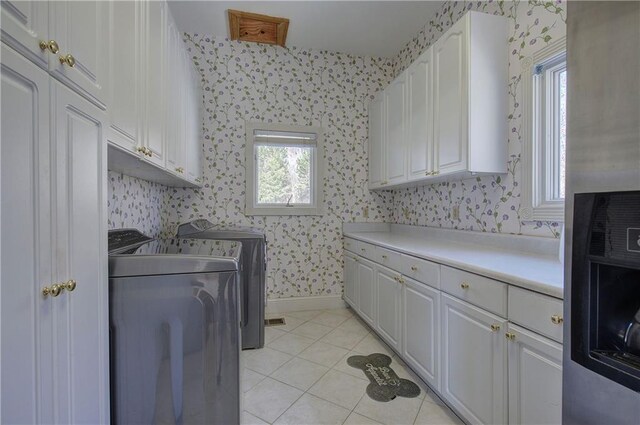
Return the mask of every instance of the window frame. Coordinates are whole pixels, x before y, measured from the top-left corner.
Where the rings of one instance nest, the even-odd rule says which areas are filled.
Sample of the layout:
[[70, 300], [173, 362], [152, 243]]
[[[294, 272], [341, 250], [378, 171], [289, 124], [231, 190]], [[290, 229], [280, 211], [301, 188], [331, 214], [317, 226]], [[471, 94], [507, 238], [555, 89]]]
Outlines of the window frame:
[[[298, 216], [323, 215], [324, 211], [323, 195], [324, 189], [324, 162], [323, 133], [321, 127], [265, 123], [246, 122], [245, 126], [246, 138], [245, 154], [246, 166], [245, 215], [250, 216]], [[257, 199], [258, 186], [256, 164], [256, 147], [265, 143], [255, 141], [255, 130], [275, 131], [297, 133], [312, 133], [316, 134], [315, 147], [311, 154], [311, 204], [292, 204], [288, 206], [281, 204], [258, 204]], [[271, 145], [280, 146], [286, 146], [299, 145], [293, 142], [289, 143], [282, 140], [274, 141]]]
[[565, 200], [559, 197], [560, 162], [559, 153], [559, 127], [547, 128], [559, 106], [559, 99], [554, 90], [559, 82], [559, 73], [566, 69], [566, 38], [562, 37], [522, 61], [523, 101], [523, 121], [524, 125], [522, 162], [523, 168], [522, 203], [520, 212], [522, 220], [563, 222]]

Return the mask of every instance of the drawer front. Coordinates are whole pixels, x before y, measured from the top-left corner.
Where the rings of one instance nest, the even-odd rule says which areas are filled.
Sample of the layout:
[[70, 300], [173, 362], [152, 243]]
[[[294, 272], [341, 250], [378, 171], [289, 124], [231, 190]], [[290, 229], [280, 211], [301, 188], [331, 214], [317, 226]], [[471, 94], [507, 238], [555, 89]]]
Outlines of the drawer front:
[[508, 303], [508, 317], [510, 321], [548, 337], [558, 342], [562, 343], [563, 339], [563, 304], [562, 300], [512, 286], [509, 288]]
[[438, 289], [440, 288], [440, 265], [432, 262], [408, 255], [402, 253], [401, 266], [401, 272], [405, 275], [413, 279]]
[[441, 289], [446, 292], [458, 298], [497, 314], [503, 317], [507, 317], [507, 285], [503, 283], [484, 277], [445, 266], [441, 266]]
[[376, 262], [402, 274], [402, 254], [388, 249], [377, 246], [376, 249]]
[[353, 239], [344, 237], [344, 249], [357, 254], [358, 248], [358, 241], [357, 241]]
[[357, 249], [356, 253], [360, 256], [375, 262], [377, 262], [376, 246], [362, 241], [357, 241]]

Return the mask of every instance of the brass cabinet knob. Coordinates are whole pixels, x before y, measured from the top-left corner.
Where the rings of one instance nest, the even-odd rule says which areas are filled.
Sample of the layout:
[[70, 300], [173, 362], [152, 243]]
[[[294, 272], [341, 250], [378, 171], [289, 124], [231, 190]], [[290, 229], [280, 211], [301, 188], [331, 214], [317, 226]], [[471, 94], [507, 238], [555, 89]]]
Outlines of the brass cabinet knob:
[[464, 282], [463, 281], [460, 285], [460, 287], [464, 290], [465, 290], [469, 289], [470, 285], [468, 283]]
[[381, 184], [381, 185], [385, 185], [388, 184], [388, 181], [384, 180], [386, 181], [382, 181]]
[[39, 45], [40, 49], [44, 51], [47, 50], [54, 54], [58, 53], [59, 49], [59, 47], [56, 41], [54, 40], [44, 41], [46, 40], [40, 40]]
[[381, 255], [382, 259], [387, 259], [388, 258], [387, 255], [382, 255], [382, 257]]
[[74, 67], [76, 62], [74, 57], [70, 54], [66, 54], [68, 55], [63, 55], [59, 56], [59, 60], [62, 65], [67, 65], [72, 68]]
[[181, 174], [184, 173], [184, 168], [182, 167], [178, 167], [174, 170], [177, 172]]
[[490, 327], [492, 332], [496, 332], [500, 330], [500, 325], [494, 324], [490, 325]]
[[365, 248], [361, 248], [362, 253], [363, 252], [366, 252], [366, 249]]
[[57, 284], [52, 284], [50, 287], [46, 287], [46, 286], [42, 288], [42, 294], [45, 298], [48, 296], [57, 297], [60, 293], [63, 288], [59, 285]]
[[432, 172], [432, 175], [439, 175], [439, 171], [436, 170]]
[[563, 317], [559, 315], [552, 315], [551, 318], [551, 322], [554, 324], [558, 325], [563, 323]]
[[61, 286], [69, 292], [74, 291], [77, 285], [76, 281], [72, 279], [71, 279], [66, 282], [62, 283]]
[[418, 270], [418, 267], [416, 266], [411, 266], [411, 270], [415, 272], [416, 271]]
[[404, 284], [405, 282], [404, 278], [401, 276], [399, 278], [399, 283]]
[[395, 276], [392, 278], [397, 282], [399, 282], [399, 277]]
[[140, 146], [136, 148], [136, 150], [138, 153], [145, 154], [145, 150], [146, 148], [142, 146]]
[[150, 156], [148, 157], [152, 157], [153, 155], [153, 151], [150, 149], [146, 147], [145, 148], [145, 155]]
[[505, 338], [512, 341], [515, 340], [516, 336], [516, 334], [510, 332], [506, 332], [505, 334]]

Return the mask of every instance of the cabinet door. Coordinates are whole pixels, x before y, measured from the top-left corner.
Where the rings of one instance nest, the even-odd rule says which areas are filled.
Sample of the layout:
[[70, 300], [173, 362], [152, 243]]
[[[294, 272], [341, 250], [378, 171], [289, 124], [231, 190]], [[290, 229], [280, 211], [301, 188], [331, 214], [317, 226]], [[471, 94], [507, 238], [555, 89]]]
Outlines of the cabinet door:
[[186, 159], [185, 157], [187, 179], [193, 182], [201, 183], [202, 165], [201, 159], [203, 154], [203, 148], [200, 136], [200, 106], [201, 100], [199, 86], [190, 56], [185, 50], [186, 61], [189, 79], [185, 80], [187, 90], [185, 110], [187, 114], [185, 122], [186, 126]]
[[[108, 3], [109, 9], [109, 30], [106, 34], [108, 38], [109, 76], [108, 90], [109, 94], [109, 130], [107, 136], [110, 143], [118, 146], [127, 151], [138, 152], [143, 144], [141, 133], [141, 82], [140, 67], [143, 62], [140, 57], [141, 13], [142, 3], [130, 1], [112, 1]], [[152, 51], [161, 50], [157, 44]]]
[[439, 358], [440, 324], [440, 296], [438, 291], [426, 285], [405, 277], [405, 283], [403, 291], [402, 316], [403, 340], [402, 354], [405, 361], [434, 389], [440, 390]]
[[55, 283], [52, 267], [51, 202], [51, 189], [49, 131], [49, 77], [47, 72], [2, 43], [1, 90], [0, 189], [0, 233], [1, 237], [0, 262], [0, 423], [54, 423], [52, 395], [54, 391], [52, 381], [54, 366], [52, 352], [53, 306], [58, 299], [42, 296], [42, 287]]
[[406, 128], [408, 180], [412, 181], [427, 178], [434, 170], [433, 159], [433, 128], [432, 57], [432, 49], [429, 49], [418, 58], [406, 71], [407, 85], [407, 123]]
[[384, 117], [384, 92], [379, 92], [369, 106], [369, 130], [368, 163], [369, 188], [379, 188], [385, 179], [385, 162], [384, 158], [385, 144]]
[[507, 422], [507, 372], [506, 341], [504, 334], [507, 322], [503, 319], [471, 305], [444, 294], [441, 297], [442, 313], [442, 327], [441, 332], [442, 350], [441, 354], [442, 364], [442, 394], [470, 423], [498, 424]]
[[54, 300], [55, 320], [55, 398], [59, 423], [109, 423], [109, 398], [108, 283], [106, 227], [106, 145], [105, 130], [106, 114], [56, 81], [52, 88], [52, 108], [54, 112], [56, 163], [55, 215], [56, 219], [56, 273], [58, 282], [77, 281], [74, 291], [65, 291]]
[[467, 150], [468, 146], [467, 127], [467, 40], [468, 32], [467, 27], [468, 17], [465, 17], [452, 26], [433, 46], [434, 74], [434, 142], [437, 155], [437, 170], [441, 174], [465, 170], [467, 166]]
[[49, 41], [48, 22], [49, 5], [47, 1], [17, 1], [3, 0], [0, 4], [1, 12], [1, 33], [2, 41], [9, 45], [26, 57], [33, 61], [39, 66], [45, 69], [48, 67], [48, 58], [51, 53], [47, 50], [42, 50], [39, 46], [40, 41]]
[[166, 84], [169, 101], [166, 110], [167, 116], [166, 120], [167, 126], [167, 168], [172, 172], [183, 175], [184, 171], [184, 159], [185, 143], [183, 130], [185, 113], [183, 107], [183, 58], [182, 54], [183, 44], [178, 31], [170, 15], [169, 14], [167, 31], [168, 36], [167, 55], [168, 67], [167, 82]]
[[[57, 1], [49, 3], [49, 21], [50, 37], [58, 42], [60, 50], [57, 55], [49, 55], [49, 68], [53, 75], [75, 91], [92, 101], [102, 109], [106, 108], [106, 94], [104, 88], [107, 84], [107, 44], [107, 34], [111, 35], [114, 31], [106, 31], [107, 20], [108, 16], [107, 9], [112, 2], [98, 1]], [[75, 65], [71, 66], [67, 63], [61, 63], [60, 58], [71, 54], [75, 61]], [[125, 48], [129, 44], [134, 43], [133, 39], [127, 39], [125, 43], [120, 44], [118, 48]], [[118, 63], [118, 67], [124, 64]]]
[[152, 1], [142, 3], [144, 22], [144, 34], [142, 42], [145, 47], [141, 52], [144, 57], [144, 76], [141, 82], [145, 87], [144, 91], [146, 94], [143, 98], [145, 115], [144, 130], [144, 145], [152, 153], [146, 159], [161, 167], [165, 166], [166, 157], [165, 124], [165, 112], [164, 108], [167, 101], [165, 98], [166, 56], [167, 51], [165, 47], [167, 43], [166, 24], [167, 6], [164, 1]]
[[562, 420], [562, 346], [546, 338], [510, 323], [507, 328], [511, 337], [508, 344], [509, 384], [509, 424], [560, 424]]
[[401, 317], [400, 313], [402, 288], [401, 280], [402, 276], [396, 272], [378, 265], [376, 268], [376, 301], [377, 303], [375, 327], [390, 346], [399, 352], [401, 349]]
[[385, 90], [385, 123], [386, 135], [385, 139], [386, 177], [388, 184], [400, 183], [406, 181], [406, 168], [405, 153], [406, 149], [405, 138], [405, 110], [406, 106], [405, 97], [405, 75], [404, 73], [391, 83]]
[[344, 298], [350, 306], [356, 310], [358, 309], [358, 297], [359, 293], [358, 280], [358, 270], [357, 257], [345, 251], [344, 258], [344, 280], [345, 284], [344, 293]]
[[372, 326], [375, 326], [376, 308], [375, 298], [376, 294], [375, 267], [374, 263], [371, 262], [362, 258], [358, 258], [358, 270], [357, 272], [358, 284], [357, 284], [359, 293], [358, 298], [358, 311], [363, 319]]

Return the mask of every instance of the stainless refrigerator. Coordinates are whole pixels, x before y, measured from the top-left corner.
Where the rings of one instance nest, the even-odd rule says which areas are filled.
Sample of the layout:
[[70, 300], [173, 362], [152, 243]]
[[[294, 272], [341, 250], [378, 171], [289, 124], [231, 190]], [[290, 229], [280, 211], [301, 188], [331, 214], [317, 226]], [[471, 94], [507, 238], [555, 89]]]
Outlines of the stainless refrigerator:
[[640, 254], [640, 2], [570, 1], [567, 5], [567, 65], [568, 77], [567, 136], [567, 184], [565, 228], [565, 302], [563, 382], [563, 424], [640, 424]]

